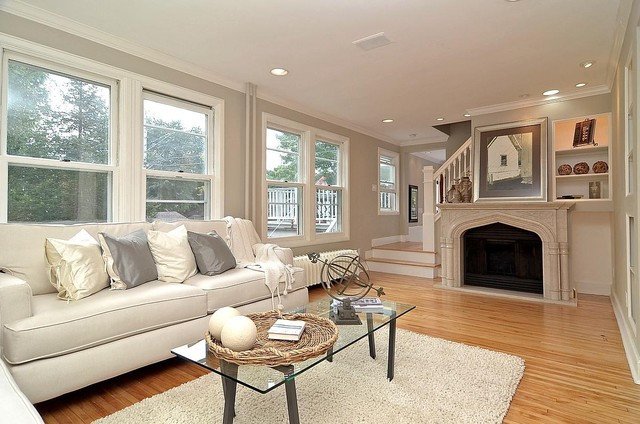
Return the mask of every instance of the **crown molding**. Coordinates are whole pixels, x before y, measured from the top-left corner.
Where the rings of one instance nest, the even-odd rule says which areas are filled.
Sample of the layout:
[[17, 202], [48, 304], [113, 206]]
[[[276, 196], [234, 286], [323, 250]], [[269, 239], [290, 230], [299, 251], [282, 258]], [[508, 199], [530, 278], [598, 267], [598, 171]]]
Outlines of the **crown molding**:
[[238, 82], [215, 74], [209, 70], [193, 63], [125, 39], [111, 34], [71, 19], [22, 2], [18, 0], [1, 0], [0, 5], [0, 10], [89, 40], [94, 42], [132, 55], [205, 80], [244, 93], [245, 86], [243, 82]]
[[598, 95], [611, 93], [611, 88], [607, 85], [603, 84], [586, 89], [583, 89], [578, 92], [569, 93], [564, 95], [559, 95], [548, 98], [537, 98], [503, 103], [473, 108], [467, 110], [472, 117], [475, 116], [523, 108], [555, 103]]
[[625, 38], [633, 7], [633, 0], [622, 0], [618, 8], [616, 20], [616, 27], [614, 35], [614, 40], [610, 54], [607, 69], [606, 83], [610, 89], [612, 89], [616, 74], [617, 68]]
[[261, 99], [295, 111], [345, 128], [371, 137], [397, 146], [403, 146], [402, 142], [378, 132], [368, 129], [338, 117], [315, 110], [297, 102], [282, 98], [272, 93], [263, 91], [258, 87], [257, 97]]

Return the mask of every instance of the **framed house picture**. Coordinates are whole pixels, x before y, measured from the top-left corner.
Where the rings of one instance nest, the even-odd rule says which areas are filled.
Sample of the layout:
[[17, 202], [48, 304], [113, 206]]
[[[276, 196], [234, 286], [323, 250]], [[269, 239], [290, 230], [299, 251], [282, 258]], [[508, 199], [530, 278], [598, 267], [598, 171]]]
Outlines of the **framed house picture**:
[[573, 147], [577, 147], [589, 145], [594, 144], [594, 137], [595, 131], [596, 119], [585, 119], [584, 121], [576, 123], [575, 128], [573, 142]]
[[474, 138], [474, 174], [475, 179], [474, 190], [474, 201], [547, 201], [547, 179], [546, 175], [547, 147], [547, 118], [537, 119], [475, 128]]
[[408, 219], [409, 223], [415, 223], [419, 221], [419, 217], [418, 202], [419, 202], [418, 195], [418, 186], [414, 185], [409, 185], [409, 193], [408, 197], [409, 201], [408, 208]]

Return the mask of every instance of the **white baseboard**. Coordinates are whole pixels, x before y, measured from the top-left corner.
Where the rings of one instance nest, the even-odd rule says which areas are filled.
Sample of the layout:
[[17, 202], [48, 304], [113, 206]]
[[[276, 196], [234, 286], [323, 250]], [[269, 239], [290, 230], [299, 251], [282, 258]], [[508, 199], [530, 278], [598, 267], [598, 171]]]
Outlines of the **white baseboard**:
[[574, 286], [579, 293], [586, 294], [600, 295], [611, 296], [611, 285], [606, 283], [598, 282], [575, 281]]
[[404, 241], [405, 237], [406, 236], [400, 235], [396, 235], [394, 236], [390, 236], [379, 238], [373, 239], [372, 242], [372, 246], [374, 247], [392, 243]]
[[625, 311], [619, 302], [614, 291], [611, 291], [611, 301], [621, 335], [625, 352], [633, 379], [636, 384], [640, 384], [640, 354], [638, 351], [635, 341], [635, 336], [628, 324]]

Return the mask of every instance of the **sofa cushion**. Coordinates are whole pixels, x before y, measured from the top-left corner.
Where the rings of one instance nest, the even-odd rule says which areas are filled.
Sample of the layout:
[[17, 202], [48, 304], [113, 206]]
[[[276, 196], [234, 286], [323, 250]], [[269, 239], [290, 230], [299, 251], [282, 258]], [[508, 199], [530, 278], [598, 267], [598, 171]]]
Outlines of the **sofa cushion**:
[[5, 324], [3, 330], [3, 356], [10, 364], [20, 364], [38, 359], [57, 356], [81, 350], [140, 333], [205, 316], [207, 312], [207, 299], [205, 293], [194, 286], [154, 281], [125, 291], [103, 290], [89, 297], [76, 302], [63, 302], [56, 298], [56, 294], [39, 295], [32, 298], [32, 317]]
[[236, 267], [236, 260], [227, 244], [215, 231], [207, 234], [197, 233], [188, 231], [188, 241], [194, 255], [199, 272], [204, 275], [218, 275]]
[[168, 282], [181, 283], [197, 273], [196, 261], [188, 241], [187, 229], [182, 225], [168, 232], [150, 230], [148, 233], [148, 244], [154, 259], [157, 269], [158, 280]]
[[190, 220], [173, 222], [157, 221], [153, 221], [153, 230], [165, 232], [168, 232], [180, 226], [184, 225], [187, 230], [198, 233], [206, 233], [215, 232], [229, 244], [229, 232], [228, 223], [224, 220], [221, 219], [217, 220]]
[[[203, 290], [207, 293], [208, 310], [209, 314], [224, 306], [239, 306], [265, 299], [271, 298], [271, 293], [269, 289], [265, 284], [264, 273], [246, 268], [235, 268], [221, 274], [213, 276], [198, 274], [185, 281], [185, 285], [193, 286]], [[299, 268], [294, 268], [294, 279], [292, 291], [306, 287], [303, 270]]]
[[99, 233], [98, 235], [102, 249], [104, 262], [111, 281], [111, 288], [121, 290], [134, 287], [157, 279], [158, 275], [156, 265], [149, 247], [146, 233], [140, 229], [130, 234], [120, 237], [115, 237], [106, 233]]
[[0, 224], [0, 266], [9, 269], [13, 274], [27, 282], [35, 295], [47, 293], [57, 293], [55, 287], [50, 284], [48, 273], [49, 268], [45, 256], [44, 247], [46, 238], [70, 239], [83, 228], [96, 239], [98, 232], [106, 232], [112, 235], [117, 236], [128, 234], [139, 229], [148, 230], [152, 224], [144, 222], [137, 223], [112, 223], [67, 225], [45, 224]]

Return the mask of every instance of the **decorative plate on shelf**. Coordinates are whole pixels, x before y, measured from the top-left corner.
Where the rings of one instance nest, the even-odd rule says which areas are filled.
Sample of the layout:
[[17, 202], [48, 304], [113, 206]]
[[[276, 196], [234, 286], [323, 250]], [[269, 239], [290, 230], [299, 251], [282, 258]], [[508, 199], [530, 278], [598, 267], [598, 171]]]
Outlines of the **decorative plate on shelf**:
[[573, 171], [574, 173], [579, 175], [588, 173], [590, 168], [588, 164], [585, 162], [579, 162], [573, 167]]
[[558, 167], [558, 174], [561, 175], [569, 175], [572, 173], [572, 169], [571, 165], [567, 164], [563, 164]]
[[607, 173], [609, 168], [607, 163], [603, 161], [598, 161], [593, 164], [593, 172], [598, 174], [603, 173]]

